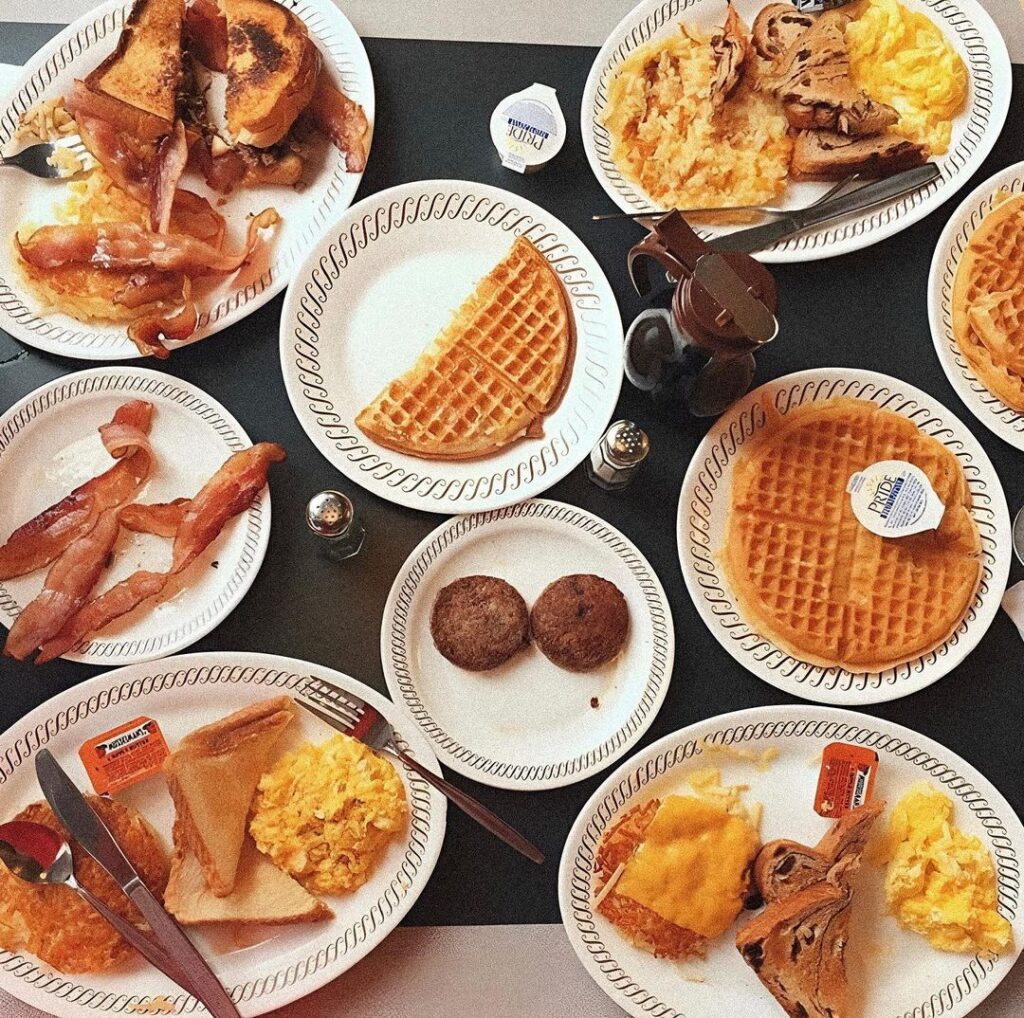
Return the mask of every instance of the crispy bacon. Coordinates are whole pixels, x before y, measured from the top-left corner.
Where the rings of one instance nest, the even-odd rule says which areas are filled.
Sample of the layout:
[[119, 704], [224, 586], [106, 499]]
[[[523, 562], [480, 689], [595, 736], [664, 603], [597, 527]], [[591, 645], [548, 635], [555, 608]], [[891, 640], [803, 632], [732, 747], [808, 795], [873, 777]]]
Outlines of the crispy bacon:
[[188, 156], [188, 148], [185, 136], [184, 126], [181, 120], [176, 120], [173, 131], [160, 142], [152, 169], [149, 200], [151, 229], [158, 233], [167, 233], [170, 227], [172, 208], [175, 198], [178, 183], [185, 169]]
[[93, 528], [70, 543], [49, 569], [41, 593], [23, 609], [9, 632], [4, 648], [4, 655], [22, 660], [60, 631], [83, 605], [105, 566], [119, 531], [118, 507], [102, 512]]
[[334, 86], [326, 72], [321, 71], [308, 111], [316, 124], [346, 158], [346, 168], [351, 172], [360, 172], [366, 165], [369, 127], [363, 108]]
[[233, 273], [247, 261], [258, 241], [258, 231], [281, 221], [275, 209], [269, 208], [250, 219], [246, 245], [237, 253], [224, 252], [189, 235], [160, 235], [133, 223], [112, 223], [85, 225], [42, 226], [23, 243], [16, 236], [15, 241], [21, 255], [30, 266], [43, 269], [71, 263], [89, 264], [103, 269], [148, 269], [196, 275]]
[[183, 497], [168, 503], [155, 503], [151, 504], [135, 503], [122, 508], [120, 518], [121, 525], [132, 532], [147, 533], [168, 538], [175, 537], [191, 501]]
[[180, 296], [183, 290], [184, 278], [181, 274], [160, 272], [155, 270], [143, 270], [132, 275], [129, 279], [114, 295], [112, 299], [114, 304], [130, 308], [136, 308], [159, 301], [169, 300]]
[[[176, 530], [170, 569], [164, 573], [138, 571], [87, 604], [68, 620], [61, 631], [43, 646], [35, 663], [42, 664], [78, 646], [88, 635], [101, 629], [147, 600], [161, 593], [169, 580], [186, 569], [215, 539], [229, 520], [249, 506], [265, 485], [270, 464], [285, 459], [283, 447], [273, 443], [259, 443], [230, 457], [187, 505]], [[167, 507], [162, 506], [152, 519], [160, 515]]]
[[164, 341], [169, 340], [182, 342], [190, 338], [196, 330], [198, 323], [198, 309], [191, 295], [191, 280], [186, 275], [183, 280], [181, 297], [183, 304], [179, 311], [169, 314], [156, 311], [141, 316], [130, 323], [127, 330], [128, 336], [143, 355], [151, 354], [161, 359], [169, 357], [169, 350]]
[[148, 474], [152, 463], [152, 451], [147, 437], [152, 417], [152, 404], [137, 399], [121, 405], [109, 423], [99, 429], [107, 451], [119, 461], [105, 472], [88, 481], [17, 529], [0, 549], [0, 580], [22, 575], [53, 562], [74, 541], [88, 533], [95, 525], [101, 513], [124, 502], [134, 494]]
[[[152, 181], [157, 180], [150, 168], [153, 158], [152, 146], [143, 152], [110, 122], [82, 114], [77, 119], [80, 134], [86, 146], [103, 168], [116, 186], [142, 204], [151, 207], [153, 195]], [[174, 231], [187, 233], [218, 248], [224, 238], [225, 219], [213, 209], [208, 200], [190, 191], [178, 188], [169, 192], [172, 196], [170, 226]], [[180, 157], [180, 148], [172, 146], [169, 151]], [[175, 132], [185, 130], [176, 123]]]
[[208, 186], [221, 193], [228, 193], [241, 184], [246, 175], [247, 165], [240, 153], [233, 149], [227, 149], [214, 156], [212, 152], [212, 141], [208, 139], [201, 139], [191, 146], [189, 155], [190, 166], [203, 177]]
[[202, 64], [211, 70], [222, 72], [227, 70], [227, 28], [226, 19], [215, 0], [193, 0], [185, 8], [184, 30], [189, 51]]

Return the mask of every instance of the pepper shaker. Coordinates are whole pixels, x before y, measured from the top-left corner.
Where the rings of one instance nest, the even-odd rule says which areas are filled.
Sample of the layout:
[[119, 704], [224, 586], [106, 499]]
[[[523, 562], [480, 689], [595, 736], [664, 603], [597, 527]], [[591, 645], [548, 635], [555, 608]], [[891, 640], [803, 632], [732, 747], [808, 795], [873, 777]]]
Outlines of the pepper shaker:
[[587, 475], [595, 485], [608, 491], [619, 491], [630, 484], [649, 453], [650, 444], [648, 435], [632, 421], [620, 420], [611, 425], [597, 446], [593, 449], [587, 462]]
[[356, 516], [351, 500], [343, 493], [333, 490], [325, 490], [314, 495], [307, 505], [306, 518], [310, 531], [324, 539], [323, 555], [334, 561], [343, 561], [358, 554], [364, 542], [365, 530]]

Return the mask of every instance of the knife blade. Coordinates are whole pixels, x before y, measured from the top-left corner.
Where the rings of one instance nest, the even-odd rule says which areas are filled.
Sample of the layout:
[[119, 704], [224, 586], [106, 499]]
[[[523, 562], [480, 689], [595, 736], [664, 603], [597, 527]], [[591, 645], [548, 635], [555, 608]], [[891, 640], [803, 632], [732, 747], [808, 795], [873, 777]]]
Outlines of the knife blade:
[[215, 1018], [240, 1018], [233, 1002], [205, 960], [175, 921], [151, 893], [106, 826], [49, 750], [43, 749], [36, 754], [35, 767], [41, 789], [53, 812], [78, 844], [105, 870], [137, 907], [147, 921], [157, 941], [189, 975], [193, 993]]
[[715, 251], [740, 251], [748, 254], [765, 249], [811, 227], [857, 212], [871, 208], [929, 184], [942, 174], [936, 163], [927, 163], [893, 176], [866, 184], [861, 187], [824, 202], [801, 209], [796, 209], [784, 218], [759, 226], [737, 231], [709, 240], [709, 244]]

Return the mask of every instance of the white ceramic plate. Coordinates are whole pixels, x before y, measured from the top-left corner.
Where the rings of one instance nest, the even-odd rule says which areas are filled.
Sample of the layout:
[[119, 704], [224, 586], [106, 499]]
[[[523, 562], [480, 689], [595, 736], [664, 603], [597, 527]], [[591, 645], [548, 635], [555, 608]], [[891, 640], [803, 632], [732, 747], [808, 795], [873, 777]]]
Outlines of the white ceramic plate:
[[[157, 720], [171, 748], [186, 733], [256, 701], [291, 691], [311, 672], [360, 696], [393, 722], [399, 714], [391, 702], [362, 683], [327, 668], [284, 657], [240, 652], [191, 654], [109, 672], [69, 689], [36, 709], [0, 737], [0, 772], [5, 818], [41, 797], [32, 762], [37, 748], [48, 747], [82, 790], [91, 790], [77, 751], [85, 740], [143, 715]], [[399, 766], [412, 816], [405, 837], [393, 840], [365, 885], [350, 895], [326, 897], [336, 916], [327, 922], [261, 928], [263, 940], [241, 948], [228, 927], [193, 929], [190, 935], [234, 998], [244, 1018], [264, 1014], [309, 994], [346, 971], [367, 954], [397, 926], [422, 891], [436, 863], [445, 830], [446, 800], [409, 769]], [[138, 1014], [152, 997], [168, 997], [176, 1014], [207, 1013], [191, 997], [141, 959], [101, 974], [64, 976], [38, 967], [35, 957], [0, 950], [0, 987], [26, 1003], [62, 1018], [78, 1018], [98, 1014]], [[116, 796], [139, 809], [152, 823], [168, 852], [174, 810], [164, 782], [157, 776]], [[334, 734], [329, 727], [302, 710], [282, 740], [282, 752], [307, 740], [319, 743]], [[420, 762], [440, 773], [427, 739], [412, 729], [403, 743]]]
[[[925, 188], [882, 207], [811, 230], [757, 254], [760, 260], [771, 263], [810, 261], [851, 252], [878, 242], [913, 224], [953, 196], [978, 168], [995, 143], [1007, 116], [1012, 86], [1010, 63], [1005, 43], [990, 16], [976, 0], [901, 0], [909, 9], [924, 12], [937, 23], [965, 61], [971, 80], [967, 108], [954, 120], [950, 151], [937, 159], [943, 176]], [[607, 89], [616, 69], [636, 48], [652, 40], [671, 36], [682, 22], [708, 33], [721, 26], [726, 6], [718, 0], [643, 0], [617, 25], [598, 54], [587, 81], [581, 108], [581, 129], [588, 160], [597, 179], [615, 204], [628, 213], [656, 209], [642, 189], [625, 179], [610, 156], [611, 138], [600, 120], [607, 103]], [[828, 184], [790, 182], [780, 204], [794, 208], [808, 206], [827, 190]], [[735, 0], [737, 12], [749, 26], [768, 0]], [[701, 235], [712, 236], [725, 230], [704, 229]]]
[[1024, 161], [1008, 167], [980, 185], [965, 199], [950, 219], [940, 238], [932, 261], [928, 289], [928, 310], [933, 341], [941, 364], [951, 384], [971, 412], [990, 430], [1018, 449], [1024, 450], [1024, 415], [1008, 406], [981, 383], [962, 354], [953, 334], [951, 299], [959, 262], [974, 232], [993, 207], [993, 198], [997, 191], [1005, 189], [1016, 194], [1024, 193]]
[[[614, 295], [596, 259], [566, 226], [535, 204], [501, 189], [471, 182], [436, 180], [404, 184], [369, 197], [348, 211], [305, 260], [288, 291], [281, 323], [281, 359], [288, 396], [304, 430], [324, 456], [346, 476], [394, 504], [435, 512], [458, 513], [495, 509], [538, 494], [569, 473], [596, 446], [614, 409], [621, 385], [623, 330]], [[355, 417], [391, 379], [407, 370], [485, 274], [502, 258], [518, 235], [528, 236], [549, 259], [565, 286], [576, 329], [576, 355], [568, 389], [554, 413], [543, 419], [543, 439], [522, 439], [489, 456], [464, 462], [420, 459], [380, 447], [356, 428]]]
[[[200, 326], [190, 342], [209, 336], [241, 320], [280, 292], [290, 280], [294, 267], [322, 234], [329, 222], [351, 203], [362, 175], [346, 172], [343, 156], [324, 139], [318, 137], [300, 189], [267, 186], [239, 189], [219, 211], [228, 219], [228, 247], [234, 251], [245, 237], [246, 216], [273, 205], [284, 221], [267, 234], [251, 261], [233, 276], [200, 281]], [[43, 305], [22, 280], [10, 235], [21, 223], [36, 226], [55, 221], [52, 207], [62, 200], [66, 185], [9, 170], [0, 176], [0, 202], [5, 210], [4, 233], [0, 247], [0, 327], [24, 343], [55, 354], [89, 360], [133, 359], [140, 355], [121, 325], [84, 323]], [[114, 49], [125, 17], [132, 4], [119, 0], [108, 0], [58, 34], [29, 60], [13, 91], [0, 105], [0, 151], [5, 151], [22, 113], [39, 101], [62, 95], [75, 79], [84, 77]], [[331, 0], [280, 0], [304, 22], [324, 59], [324, 66], [350, 97], [364, 106], [371, 128], [375, 117], [373, 80], [365, 50], [353, 27]], [[203, 194], [209, 194], [202, 181], [187, 175], [184, 185]]]
[[[1024, 847], [1024, 829], [1008, 803], [978, 771], [944, 747], [902, 726], [840, 709], [801, 705], [761, 707], [711, 718], [665, 737], [621, 765], [603, 783], [578, 816], [565, 845], [558, 879], [561, 913], [571, 944], [590, 976], [621, 1009], [638, 1018], [701, 1018], [713, 1015], [776, 1018], [782, 1011], [734, 947], [736, 925], [710, 946], [706, 962], [695, 961], [683, 967], [634, 949], [592, 906], [594, 854], [602, 835], [623, 812], [654, 797], [685, 790], [685, 776], [700, 766], [720, 766], [724, 784], [748, 784], [745, 801], [763, 804], [762, 839], [789, 838], [813, 845], [831, 825], [812, 811], [821, 752], [830, 741], [845, 741], [872, 748], [881, 758], [874, 796], [894, 804], [909, 787], [925, 779], [954, 799], [956, 825], [982, 839], [997, 866], [1000, 911], [1014, 925], [1014, 949], [997, 959], [936, 951], [920, 936], [900, 929], [893, 918], [883, 915], [882, 873], [867, 863], [858, 874], [847, 953], [851, 992], [861, 1018], [905, 1018], [942, 1013], [943, 1018], [964, 1018], [1007, 976], [1024, 942], [1024, 916], [1019, 905], [1019, 876]], [[773, 746], [780, 755], [766, 770], [707, 749], [704, 742], [759, 752]]]
[[[537, 791], [573, 783], [608, 767], [640, 738], [657, 715], [669, 685], [674, 655], [674, 635], [670, 608], [659, 580], [640, 552], [624, 535], [588, 512], [554, 501], [532, 500], [498, 511], [455, 518], [436, 529], [415, 549], [397, 575], [385, 607], [381, 636], [382, 663], [391, 696], [420, 726], [445, 764], [473, 779], [497, 787]], [[513, 584], [530, 608], [545, 587], [564, 574], [590, 572], [612, 581], [624, 593], [630, 613], [630, 633], [622, 655], [598, 670], [580, 675], [555, 666], [533, 644], [498, 669], [475, 674], [451, 664], [435, 648], [430, 631], [430, 611], [440, 589], [459, 577], [476, 574], [495, 575]]]
[[[928, 394], [897, 379], [873, 372], [841, 368], [801, 371], [770, 382], [741, 399], [716, 422], [698, 448], [684, 478], [678, 510], [677, 531], [679, 553], [686, 585], [701, 617], [726, 650], [757, 677], [794, 695], [825, 703], [861, 705], [898, 698], [916, 692], [947, 674], [975, 647], [992, 622], [1005, 589], [1011, 557], [1010, 520], [1002, 486], [986, 453], [964, 424]], [[942, 645], [917, 658], [881, 672], [854, 673], [838, 668], [823, 668], [797, 660], [749, 627], [734, 607], [733, 596], [716, 557], [724, 539], [735, 459], [743, 444], [765, 424], [761, 401], [768, 396], [783, 415], [799, 405], [841, 396], [865, 399], [906, 417], [948, 447], [961, 462], [973, 499], [972, 513], [982, 541], [982, 575], [979, 589], [962, 622]]]
[[[232, 453], [252, 445], [246, 433], [226, 409], [194, 385], [156, 371], [132, 367], [104, 367], [64, 376], [29, 394], [0, 417], [0, 540], [83, 482], [109, 468], [112, 463], [97, 432], [123, 402], [141, 397], [155, 404], [150, 436], [156, 456], [155, 468], [134, 501], [161, 502], [194, 495]], [[70, 660], [111, 666], [149, 660], [181, 651], [215, 628], [242, 600], [262, 565], [270, 533], [270, 494], [265, 490], [247, 511], [230, 520], [213, 544], [182, 574], [183, 588], [156, 606], [145, 604], [113, 623], [77, 651], [63, 656]], [[96, 588], [97, 594], [140, 568], [162, 570], [170, 563], [170, 540], [123, 531], [115, 548], [115, 560]], [[24, 576], [0, 582], [0, 619], [9, 628], [25, 604], [38, 594], [47, 570], [41, 569]]]

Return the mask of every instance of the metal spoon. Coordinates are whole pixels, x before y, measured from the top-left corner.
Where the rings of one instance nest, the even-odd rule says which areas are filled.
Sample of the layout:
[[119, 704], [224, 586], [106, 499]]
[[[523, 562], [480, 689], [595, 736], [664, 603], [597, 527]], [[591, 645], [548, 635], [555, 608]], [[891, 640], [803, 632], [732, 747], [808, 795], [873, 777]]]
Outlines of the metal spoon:
[[1012, 546], [1018, 560], [1024, 565], [1024, 506], [1017, 513], [1014, 520], [1012, 530]]
[[75, 879], [72, 853], [69, 843], [61, 834], [42, 824], [24, 821], [13, 821], [0, 826], [0, 859], [12, 874], [29, 883], [67, 886], [77, 893], [109, 923], [126, 940], [154, 965], [189, 993], [193, 993], [188, 975], [169, 955], [146, 937], [138, 928], [112, 909]]

